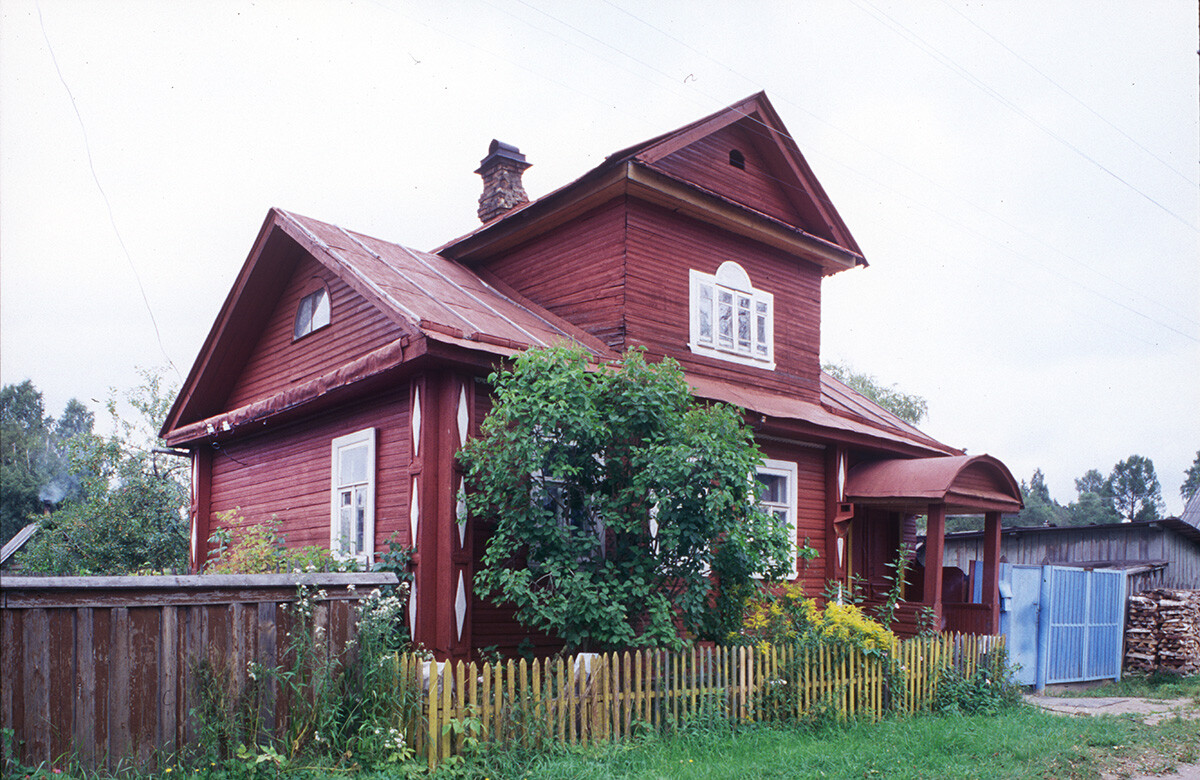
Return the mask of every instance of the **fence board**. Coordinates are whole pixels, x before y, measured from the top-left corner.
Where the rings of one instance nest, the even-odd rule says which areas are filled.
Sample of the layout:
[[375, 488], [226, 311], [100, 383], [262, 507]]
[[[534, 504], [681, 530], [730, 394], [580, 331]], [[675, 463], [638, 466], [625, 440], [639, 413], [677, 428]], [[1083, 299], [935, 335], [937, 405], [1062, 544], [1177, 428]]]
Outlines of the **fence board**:
[[[0, 727], [12, 729], [17, 742], [17, 759], [27, 764], [60, 761], [69, 748], [84, 769], [116, 769], [119, 764], [156, 768], [195, 744], [198, 734], [191, 712], [195, 707], [194, 664], [200, 657], [240, 673], [232, 676], [241, 685], [248, 660], [271, 665], [278, 663], [276, 637], [282, 622], [276, 605], [296, 600], [298, 582], [330, 588], [325, 610], [333, 603], [339, 643], [352, 633], [354, 593], [343, 586], [353, 583], [365, 597], [371, 588], [397, 582], [392, 574], [335, 574], [162, 577], [5, 577], [0, 583]], [[267, 728], [274, 727], [275, 711], [270, 711]]]

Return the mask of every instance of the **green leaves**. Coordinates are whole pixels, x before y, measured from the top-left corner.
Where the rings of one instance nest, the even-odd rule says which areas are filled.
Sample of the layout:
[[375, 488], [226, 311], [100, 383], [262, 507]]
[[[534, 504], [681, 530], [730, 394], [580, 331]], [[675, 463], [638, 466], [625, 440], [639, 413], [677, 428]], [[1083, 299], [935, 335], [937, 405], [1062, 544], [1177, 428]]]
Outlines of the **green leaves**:
[[724, 637], [727, 614], [737, 613], [755, 572], [779, 571], [786, 567], [787, 534], [755, 506], [753, 472], [762, 459], [737, 410], [723, 405], [704, 406], [694, 403], [679, 366], [672, 361], [651, 365], [636, 351], [618, 365], [596, 366], [581, 351], [555, 348], [525, 352], [510, 369], [490, 376], [497, 399], [478, 440], [469, 441], [460, 456], [467, 473], [471, 514], [496, 524], [475, 581], [481, 592], [516, 606], [518, 620], [530, 627], [556, 634], [573, 649], [679, 645], [677, 623], [694, 636]]

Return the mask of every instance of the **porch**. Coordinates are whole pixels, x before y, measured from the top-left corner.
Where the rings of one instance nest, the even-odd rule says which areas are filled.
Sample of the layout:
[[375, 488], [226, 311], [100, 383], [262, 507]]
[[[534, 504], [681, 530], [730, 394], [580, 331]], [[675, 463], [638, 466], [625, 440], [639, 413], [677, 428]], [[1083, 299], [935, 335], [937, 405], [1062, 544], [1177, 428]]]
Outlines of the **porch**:
[[[843, 577], [859, 587], [868, 604], [883, 602], [893, 585], [895, 565], [902, 549], [913, 550], [918, 539], [917, 517], [926, 516], [925, 545], [920, 555], [909, 560], [902, 600], [896, 606], [896, 631], [910, 637], [923, 629], [989, 635], [1000, 633], [999, 573], [1001, 514], [1019, 511], [1023, 505], [1017, 482], [1002, 462], [988, 455], [962, 456], [883, 460], [859, 464], [848, 471], [843, 489], [844, 515], [834, 524], [840, 548], [844, 551]], [[942, 565], [947, 515], [984, 515], [984, 557], [977, 565], [982, 569], [977, 599], [972, 598], [972, 583], [976, 573]]]

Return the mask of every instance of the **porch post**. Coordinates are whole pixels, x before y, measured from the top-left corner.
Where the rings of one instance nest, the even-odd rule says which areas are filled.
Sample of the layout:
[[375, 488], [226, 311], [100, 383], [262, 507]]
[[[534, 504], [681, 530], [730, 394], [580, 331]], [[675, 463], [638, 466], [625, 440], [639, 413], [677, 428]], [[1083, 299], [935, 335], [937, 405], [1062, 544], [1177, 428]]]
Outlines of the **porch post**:
[[989, 633], [993, 635], [1000, 633], [1000, 604], [998, 586], [998, 580], [1001, 534], [1001, 513], [997, 511], [986, 512], [984, 534], [984, 565], [981, 602], [989, 607]]
[[923, 602], [923, 606], [932, 608], [936, 617], [939, 631], [944, 624], [942, 605], [942, 572], [944, 547], [945, 505], [940, 503], [931, 503], [928, 507]]

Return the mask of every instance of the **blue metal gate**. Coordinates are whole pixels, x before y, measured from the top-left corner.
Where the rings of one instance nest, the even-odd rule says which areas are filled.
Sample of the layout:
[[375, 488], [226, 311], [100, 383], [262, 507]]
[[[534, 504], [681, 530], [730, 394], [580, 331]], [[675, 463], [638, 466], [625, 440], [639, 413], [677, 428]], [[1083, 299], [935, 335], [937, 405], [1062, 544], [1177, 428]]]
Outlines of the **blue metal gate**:
[[1050, 684], [1121, 677], [1125, 604], [1125, 572], [1118, 570], [1091, 570], [1062, 566], [1003, 565], [1001, 575], [1002, 631], [1007, 637], [1012, 660], [1023, 667], [1017, 675], [1019, 681], [1042, 688]]

